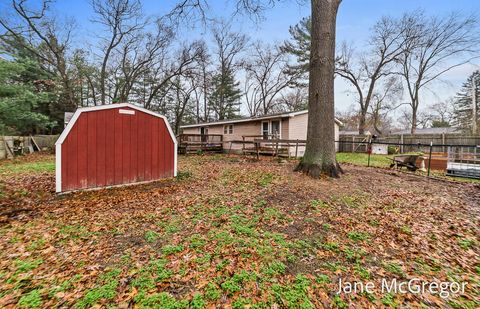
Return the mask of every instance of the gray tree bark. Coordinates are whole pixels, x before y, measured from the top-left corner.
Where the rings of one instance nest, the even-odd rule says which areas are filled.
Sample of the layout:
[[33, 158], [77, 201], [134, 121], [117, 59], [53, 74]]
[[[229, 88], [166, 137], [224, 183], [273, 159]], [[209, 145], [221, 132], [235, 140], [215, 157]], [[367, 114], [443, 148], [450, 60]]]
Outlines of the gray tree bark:
[[334, 123], [334, 85], [336, 17], [341, 0], [311, 0], [312, 32], [310, 63], [308, 108], [309, 106], [306, 150], [303, 158], [295, 170], [303, 172], [312, 177], [317, 178], [323, 174], [337, 178], [342, 171], [336, 160]]

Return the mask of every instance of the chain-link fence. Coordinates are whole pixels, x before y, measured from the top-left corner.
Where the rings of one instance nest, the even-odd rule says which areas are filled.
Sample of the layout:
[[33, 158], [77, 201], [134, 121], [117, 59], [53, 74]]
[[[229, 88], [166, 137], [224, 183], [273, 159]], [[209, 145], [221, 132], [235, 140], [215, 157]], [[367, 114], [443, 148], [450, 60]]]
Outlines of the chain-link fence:
[[[403, 169], [414, 172], [424, 172], [428, 177], [432, 174], [438, 174], [480, 179], [480, 146], [470, 145], [435, 144], [432, 142], [428, 144], [422, 143], [417, 143], [411, 144], [369, 140], [361, 142], [344, 141], [338, 141], [340, 153], [336, 156], [340, 162], [346, 162], [370, 166], [395, 168], [403, 171]], [[346, 149], [351, 150], [346, 153]]]

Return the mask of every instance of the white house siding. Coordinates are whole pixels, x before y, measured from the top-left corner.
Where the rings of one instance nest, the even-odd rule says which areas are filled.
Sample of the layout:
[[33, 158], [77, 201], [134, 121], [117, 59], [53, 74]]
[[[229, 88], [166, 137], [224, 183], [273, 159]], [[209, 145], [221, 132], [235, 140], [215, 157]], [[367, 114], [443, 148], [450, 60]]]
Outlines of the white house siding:
[[[293, 140], [299, 139], [300, 140], [306, 140], [307, 136], [308, 113], [297, 115], [289, 119], [289, 128], [288, 130], [289, 134], [288, 139]], [[335, 140], [339, 140], [339, 127], [337, 123], [335, 123]], [[303, 156], [305, 149], [303, 146], [298, 148], [298, 155]], [[295, 148], [292, 147], [292, 149], [290, 149], [290, 153], [292, 156], [295, 155]], [[336, 151], [338, 151], [338, 143], [336, 143]]]
[[289, 118], [283, 118], [281, 122], [281, 138], [284, 139], [288, 139], [289, 133]]

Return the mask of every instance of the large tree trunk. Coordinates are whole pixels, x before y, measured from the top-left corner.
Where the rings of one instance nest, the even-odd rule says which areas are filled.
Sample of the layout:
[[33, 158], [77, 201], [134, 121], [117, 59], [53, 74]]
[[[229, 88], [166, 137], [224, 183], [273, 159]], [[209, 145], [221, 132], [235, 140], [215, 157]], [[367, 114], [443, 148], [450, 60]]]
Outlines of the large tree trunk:
[[419, 103], [418, 89], [416, 89], [415, 94], [412, 99], [412, 114], [411, 133], [412, 135], [416, 134], [417, 124], [417, 115]]
[[412, 135], [416, 134], [417, 122], [417, 110], [418, 109], [414, 108], [412, 110], [412, 116], [411, 133]]
[[362, 110], [360, 113], [359, 122], [358, 130], [359, 134], [360, 135], [361, 135], [365, 134], [366, 122], [366, 110]]
[[300, 163], [295, 170], [304, 172], [312, 177], [317, 178], [322, 174], [326, 174], [333, 177], [338, 177], [341, 169], [336, 160], [334, 123], [334, 71], [336, 23], [336, 17], [339, 5], [342, 0], [311, 0], [312, 17], [310, 66], [309, 79], [309, 95], [308, 104], [309, 110], [308, 117], [307, 140], [305, 153]]

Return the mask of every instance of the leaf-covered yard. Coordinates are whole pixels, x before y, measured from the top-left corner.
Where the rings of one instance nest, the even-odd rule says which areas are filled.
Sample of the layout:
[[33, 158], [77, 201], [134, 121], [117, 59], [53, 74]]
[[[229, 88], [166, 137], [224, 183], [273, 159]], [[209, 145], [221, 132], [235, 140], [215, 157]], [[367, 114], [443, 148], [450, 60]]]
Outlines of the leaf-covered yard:
[[[167, 308], [212, 308], [217, 307], [284, 308], [346, 307], [353, 303], [360, 307], [375, 306], [451, 306], [455, 308], [474, 308], [480, 306], [480, 185], [436, 180], [388, 170], [343, 164], [346, 174], [339, 180], [313, 180], [292, 171], [295, 162], [280, 163], [270, 160], [255, 161], [233, 156], [199, 156], [179, 157], [179, 179], [155, 182], [150, 184], [56, 196], [54, 190], [53, 156], [31, 156], [14, 163], [0, 162], [0, 306], [51, 307], [131, 306]], [[373, 282], [388, 278], [467, 282], [465, 294], [444, 299], [438, 295], [398, 294], [388, 293], [336, 295], [339, 278], [345, 281]]]

